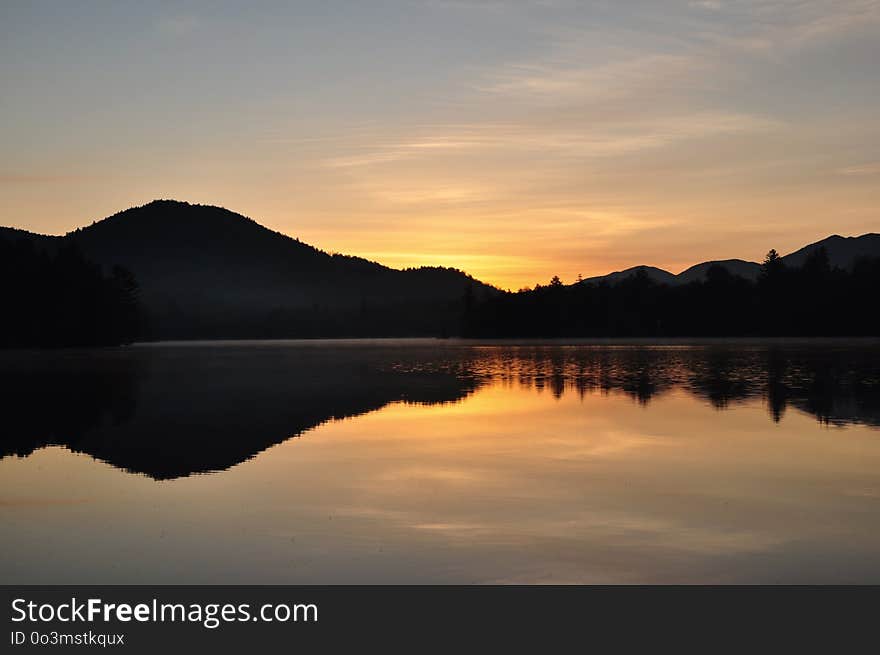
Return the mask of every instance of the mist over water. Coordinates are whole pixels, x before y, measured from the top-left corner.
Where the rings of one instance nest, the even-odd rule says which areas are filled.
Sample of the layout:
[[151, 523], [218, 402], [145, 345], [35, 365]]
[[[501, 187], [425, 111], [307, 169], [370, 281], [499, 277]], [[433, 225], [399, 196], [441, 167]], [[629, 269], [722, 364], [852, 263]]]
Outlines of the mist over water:
[[876, 341], [516, 344], [448, 340], [168, 343], [119, 349], [0, 353], [3, 418], [0, 427], [0, 513], [5, 527], [0, 572], [7, 583], [119, 583], [644, 582], [880, 582], [880, 347]]

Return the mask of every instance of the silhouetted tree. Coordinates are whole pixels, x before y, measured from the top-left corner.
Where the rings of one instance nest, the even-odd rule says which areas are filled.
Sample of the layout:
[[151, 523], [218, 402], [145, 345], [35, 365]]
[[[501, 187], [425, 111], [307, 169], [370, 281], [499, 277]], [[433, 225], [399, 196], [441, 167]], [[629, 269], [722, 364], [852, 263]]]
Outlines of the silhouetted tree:
[[791, 316], [787, 311], [789, 299], [786, 295], [785, 282], [785, 266], [775, 249], [771, 249], [767, 254], [762, 264], [758, 282], [760, 312], [763, 322], [761, 333], [769, 335], [776, 335], [788, 332]]
[[820, 246], [811, 252], [806, 259], [803, 268], [805, 274], [814, 279], [823, 279], [827, 278], [831, 270], [827, 250], [824, 246]]
[[866, 259], [856, 263], [851, 271], [829, 268], [826, 254], [818, 250], [810, 255], [801, 268], [786, 268], [775, 250], [770, 250], [756, 282], [737, 276], [721, 265], [710, 266], [704, 279], [681, 285], [669, 285], [656, 282], [643, 269], [617, 282], [581, 283], [566, 286], [560, 282], [490, 297], [474, 303], [464, 328], [465, 336], [479, 337], [736, 336], [757, 335], [880, 335], [880, 304], [873, 301], [880, 288], [880, 259]]
[[81, 345], [112, 345], [130, 343], [138, 334], [140, 326], [139, 290], [133, 274], [116, 266], [106, 276], [98, 266], [84, 258], [75, 244], [64, 244], [53, 256], [36, 249], [32, 242], [24, 240], [16, 242], [0, 238], [0, 291], [4, 304], [4, 319], [0, 324], [0, 347], [68, 346]]
[[780, 275], [784, 268], [784, 264], [776, 249], [771, 249], [767, 254], [762, 264], [761, 273], [762, 278], [767, 279], [772, 279]]

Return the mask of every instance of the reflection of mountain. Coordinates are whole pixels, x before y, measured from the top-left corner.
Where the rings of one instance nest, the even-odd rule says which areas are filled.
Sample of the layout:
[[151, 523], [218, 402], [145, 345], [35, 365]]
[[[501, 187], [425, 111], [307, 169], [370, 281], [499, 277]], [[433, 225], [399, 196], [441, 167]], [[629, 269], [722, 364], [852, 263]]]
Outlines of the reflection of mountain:
[[674, 388], [681, 388], [720, 409], [744, 400], [765, 399], [771, 418], [779, 421], [789, 405], [831, 424], [859, 423], [880, 427], [880, 348], [876, 342], [797, 345], [618, 346], [502, 345], [490, 347], [440, 341], [397, 346], [351, 342], [325, 342], [168, 346], [90, 351], [3, 353], [0, 362], [0, 391], [4, 402], [0, 455], [24, 455], [49, 444], [63, 445], [129, 471], [163, 479], [225, 469], [328, 420], [357, 416], [396, 401], [434, 403], [459, 401], [479, 386], [500, 380], [555, 394], [620, 391], [643, 403]]
[[2, 454], [25, 455], [40, 447], [56, 443], [105, 461], [117, 467], [163, 479], [228, 468], [272, 446], [324, 422], [363, 414], [395, 401], [435, 403], [459, 400], [473, 389], [473, 383], [451, 374], [410, 372], [403, 374], [385, 366], [382, 349], [356, 349], [241, 347], [137, 349], [101, 352], [96, 355], [73, 354], [59, 359], [50, 354], [38, 353], [4, 357], [0, 387], [4, 400]]

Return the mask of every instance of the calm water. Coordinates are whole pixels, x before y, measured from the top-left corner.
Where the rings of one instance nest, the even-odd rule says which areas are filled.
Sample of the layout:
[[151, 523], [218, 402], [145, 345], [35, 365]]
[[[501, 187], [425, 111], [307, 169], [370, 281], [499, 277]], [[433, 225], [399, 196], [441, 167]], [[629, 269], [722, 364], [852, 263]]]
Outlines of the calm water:
[[460, 583], [520, 582], [653, 583], [767, 582], [772, 583], [880, 582], [880, 344], [876, 342], [728, 343], [645, 345], [498, 345], [449, 341], [158, 344], [124, 349], [46, 353], [0, 353], [0, 521], [0, 581], [7, 583]]

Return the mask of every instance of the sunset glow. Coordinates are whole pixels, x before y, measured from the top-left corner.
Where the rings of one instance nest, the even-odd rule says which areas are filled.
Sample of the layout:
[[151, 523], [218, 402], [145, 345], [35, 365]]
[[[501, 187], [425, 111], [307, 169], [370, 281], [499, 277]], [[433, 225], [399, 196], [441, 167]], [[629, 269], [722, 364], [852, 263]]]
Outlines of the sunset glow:
[[0, 80], [4, 88], [0, 134], [0, 224], [56, 235], [158, 197], [223, 206], [325, 250], [363, 256], [394, 267], [452, 265], [505, 289], [533, 285], [558, 274], [564, 281], [646, 263], [677, 272], [700, 260], [732, 258], [759, 260], [771, 246], [784, 253], [834, 232], [849, 236], [877, 230], [880, 195], [880, 79], [880, 4], [872, 0], [809, 1], [626, 2], [428, 0], [372, 3], [329, 2], [290, 6], [191, 3], [182, 8], [108, 3], [7, 3], [0, 11]]

